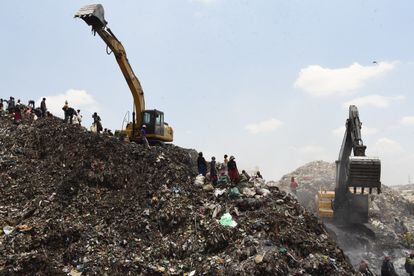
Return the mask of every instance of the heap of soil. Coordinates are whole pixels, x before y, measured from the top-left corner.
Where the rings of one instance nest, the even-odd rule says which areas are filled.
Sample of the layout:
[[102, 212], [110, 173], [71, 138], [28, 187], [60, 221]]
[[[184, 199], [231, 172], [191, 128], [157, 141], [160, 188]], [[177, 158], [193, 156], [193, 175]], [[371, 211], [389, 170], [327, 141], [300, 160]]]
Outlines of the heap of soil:
[[[249, 198], [242, 195], [230, 197], [226, 194], [217, 198], [215, 192], [193, 184], [196, 174], [195, 157], [197, 152], [170, 145], [159, 146], [148, 149], [139, 144], [120, 142], [117, 138], [91, 133], [79, 126], [66, 124], [56, 118], [43, 118], [33, 122], [25, 122], [17, 126], [8, 118], [0, 117], [0, 274], [35, 274], [72, 275], [87, 274], [112, 275], [116, 274], [229, 275], [286, 275], [290, 274], [333, 275], [350, 275], [354, 273], [352, 267], [345, 259], [343, 252], [328, 236], [322, 225], [291, 196], [275, 187], [269, 187], [270, 195]], [[236, 227], [221, 226], [219, 218], [228, 211], [237, 223]]]

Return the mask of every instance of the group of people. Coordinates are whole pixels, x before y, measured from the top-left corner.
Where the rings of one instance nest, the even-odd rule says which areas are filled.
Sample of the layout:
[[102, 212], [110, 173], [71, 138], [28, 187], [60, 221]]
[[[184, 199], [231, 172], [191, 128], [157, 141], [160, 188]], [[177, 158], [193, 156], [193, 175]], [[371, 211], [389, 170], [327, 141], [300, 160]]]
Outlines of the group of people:
[[[8, 100], [4, 99], [0, 99], [0, 116], [7, 115], [12, 116], [13, 120], [15, 124], [19, 124], [23, 118], [35, 120], [38, 118], [47, 117], [52, 115], [48, 110], [46, 104], [46, 98], [43, 98], [38, 107], [35, 107], [35, 100], [29, 100], [27, 105], [22, 104], [20, 98], [16, 101], [14, 97], [10, 96]], [[75, 110], [73, 107], [69, 106], [68, 101], [67, 100], [62, 108], [64, 114], [64, 122], [67, 123], [81, 125], [82, 121], [82, 115], [80, 109]], [[93, 125], [92, 129], [99, 133], [103, 132], [105, 134], [110, 135], [114, 134], [108, 129], [103, 129], [100, 116], [96, 112], [92, 115], [93, 121]]]
[[20, 98], [16, 101], [14, 97], [10, 96], [8, 100], [4, 99], [0, 99], [0, 115], [7, 115], [12, 116], [15, 124], [19, 124], [23, 119], [35, 119], [47, 116], [51, 116], [51, 114], [47, 112], [46, 103], [46, 98], [43, 98], [41, 102], [40, 107], [35, 107], [35, 100], [29, 100], [27, 105], [22, 104]]
[[[381, 276], [398, 276], [393, 263], [390, 256], [385, 256], [382, 262], [381, 269]], [[411, 276], [414, 276], [414, 252], [411, 252], [406, 258], [404, 267], [407, 274]], [[366, 260], [362, 260], [359, 265], [359, 267], [358, 271], [363, 275], [368, 276], [372, 276], [377, 275], [370, 270], [368, 262]]]
[[[220, 166], [217, 165], [215, 156], [211, 157], [209, 175], [211, 182], [215, 185], [217, 184], [219, 176], [227, 176], [231, 183], [237, 183], [242, 177], [247, 179], [245, 180], [250, 180], [251, 177], [244, 169], [240, 175], [239, 173], [234, 155], [229, 157], [226, 153], [223, 159], [223, 163], [220, 164]], [[198, 172], [200, 175], [207, 176], [208, 168], [208, 164], [204, 157], [202, 151], [198, 155], [197, 162]], [[258, 170], [255, 177], [264, 179]]]

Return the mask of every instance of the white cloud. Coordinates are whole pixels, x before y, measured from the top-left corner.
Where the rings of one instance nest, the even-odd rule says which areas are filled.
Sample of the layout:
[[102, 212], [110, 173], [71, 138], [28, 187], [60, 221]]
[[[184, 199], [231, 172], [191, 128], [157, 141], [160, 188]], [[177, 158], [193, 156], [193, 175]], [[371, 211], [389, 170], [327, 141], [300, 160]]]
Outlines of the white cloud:
[[400, 95], [391, 97], [392, 96], [371, 95], [367, 95], [369, 96], [360, 97], [344, 103], [342, 107], [347, 108], [351, 105], [355, 105], [358, 107], [365, 107], [369, 106], [379, 108], [387, 108], [393, 102], [403, 100], [405, 99], [405, 97]]
[[403, 150], [402, 146], [397, 142], [391, 139], [383, 137], [383, 138], [378, 139], [373, 148], [373, 151], [377, 153], [380, 157], [383, 154], [390, 154], [401, 153]]
[[271, 132], [281, 127], [284, 124], [281, 121], [273, 118], [254, 124], [249, 124], [245, 127], [250, 133], [255, 134], [262, 133], [266, 133]]
[[[67, 99], [69, 106], [75, 109], [80, 109], [82, 114], [90, 114], [99, 111], [99, 105], [93, 97], [93, 96], [87, 93], [88, 92], [84, 90], [68, 89], [65, 93], [54, 95], [44, 96], [46, 99], [46, 104], [48, 109], [52, 114], [56, 116], [63, 117], [63, 112], [62, 107]], [[41, 99], [37, 100], [40, 104]]]
[[386, 73], [394, 69], [396, 62], [381, 62], [377, 64], [369, 66], [363, 66], [357, 63], [354, 63], [347, 67], [333, 69], [329, 68], [325, 68], [319, 65], [310, 65], [307, 67], [300, 70], [299, 75], [293, 86], [299, 88], [314, 96], [327, 96], [335, 94], [346, 94], [354, 91], [363, 86], [365, 82], [372, 78]]
[[414, 116], [405, 116], [407, 117], [403, 117], [400, 121], [400, 124], [406, 126], [413, 126], [414, 124]]

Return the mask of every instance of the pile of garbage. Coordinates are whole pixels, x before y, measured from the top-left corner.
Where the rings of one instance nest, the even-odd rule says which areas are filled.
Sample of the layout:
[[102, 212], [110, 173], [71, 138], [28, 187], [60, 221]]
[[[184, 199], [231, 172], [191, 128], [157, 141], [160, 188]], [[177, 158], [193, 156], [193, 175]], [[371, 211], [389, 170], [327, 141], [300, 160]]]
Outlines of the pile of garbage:
[[409, 201], [414, 202], [414, 184], [407, 184], [403, 185], [400, 185], [392, 186], [392, 188], [400, 192], [403, 196], [409, 200]]
[[[365, 258], [379, 273], [379, 268], [382, 260], [385, 255], [392, 256], [396, 268], [400, 273], [405, 273], [404, 266], [405, 258], [409, 251], [414, 249], [414, 239], [413, 235], [414, 225], [414, 221], [412, 217], [414, 214], [414, 203], [403, 197], [400, 192], [382, 184], [382, 193], [378, 195], [375, 193], [370, 196], [369, 201], [369, 225], [374, 233], [374, 237], [369, 233], [365, 233], [353, 227], [349, 229], [335, 229], [335, 238], [339, 245], [350, 259], [353, 265], [357, 267], [360, 261]], [[319, 190], [327, 190], [334, 191], [335, 183], [335, 163], [331, 163], [322, 161], [315, 161], [309, 163], [282, 177], [277, 185], [283, 190], [288, 191], [290, 180], [293, 175], [299, 184], [297, 199], [311, 212], [316, 213], [316, 195]]]
[[216, 187], [196, 175], [195, 151], [168, 145], [147, 148], [138, 144], [122, 142], [114, 137], [91, 133], [77, 125], [64, 124], [61, 120], [51, 117], [14, 126], [8, 118], [0, 118], [0, 274], [42, 274], [65, 275], [95, 274], [104, 275], [132, 274], [173, 275], [196, 275], [200, 274], [221, 275], [289, 275], [353, 275], [354, 271], [342, 252], [315, 217], [304, 209], [291, 195], [257, 180], [245, 180], [234, 186], [225, 179], [221, 179]]

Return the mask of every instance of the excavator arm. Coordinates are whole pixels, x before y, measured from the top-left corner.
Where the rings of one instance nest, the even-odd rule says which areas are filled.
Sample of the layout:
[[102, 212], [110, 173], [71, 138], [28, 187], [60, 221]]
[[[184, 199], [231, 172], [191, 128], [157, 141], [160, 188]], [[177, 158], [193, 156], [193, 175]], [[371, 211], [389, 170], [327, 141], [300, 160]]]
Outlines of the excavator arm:
[[[336, 162], [336, 183], [335, 188], [334, 213], [335, 218], [348, 222], [355, 223], [365, 223], [368, 219], [368, 197], [365, 188], [370, 195], [375, 188], [379, 194], [381, 190], [380, 174], [381, 172], [381, 161], [377, 158], [370, 158], [365, 155], [366, 146], [363, 143], [361, 136], [361, 130], [362, 124], [359, 118], [358, 108], [352, 104], [349, 108], [349, 117], [346, 122], [346, 128], [338, 159]], [[351, 157], [352, 152], [355, 154]]]
[[124, 48], [122, 44], [107, 26], [107, 22], [104, 18], [104, 13], [103, 6], [99, 4], [85, 6], [74, 15], [84, 20], [88, 25], [92, 26], [92, 31], [100, 36], [107, 46], [114, 54], [117, 62], [125, 79], [126, 80], [133, 97], [135, 109], [135, 122], [139, 127], [142, 123], [142, 114], [145, 109], [144, 93], [142, 87], [129, 62]]

